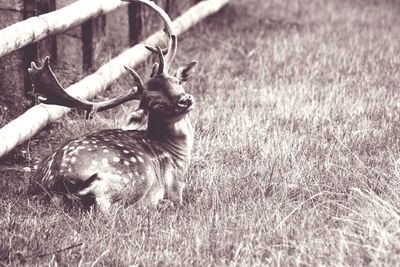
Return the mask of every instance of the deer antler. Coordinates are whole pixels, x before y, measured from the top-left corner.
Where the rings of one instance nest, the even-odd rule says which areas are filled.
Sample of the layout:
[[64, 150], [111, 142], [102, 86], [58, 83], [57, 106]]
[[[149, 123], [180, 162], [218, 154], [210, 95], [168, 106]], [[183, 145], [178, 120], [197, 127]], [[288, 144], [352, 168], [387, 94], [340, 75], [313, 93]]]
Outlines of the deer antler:
[[[137, 2], [145, 4], [151, 8], [160, 15], [164, 22], [165, 26], [164, 31], [168, 38], [168, 44], [166, 49], [161, 49], [163, 55], [164, 53], [165, 55], [164, 65], [161, 69], [161, 63], [158, 72], [160, 74], [164, 72], [167, 73], [170, 66], [175, 57], [177, 49], [177, 37], [171, 20], [167, 13], [153, 2], [148, 0], [121, 0], [127, 2]], [[159, 53], [158, 49], [150, 46], [145, 47], [154, 53]]]
[[29, 75], [34, 87], [34, 92], [42, 95], [46, 97], [39, 96], [38, 99], [43, 103], [63, 106], [72, 108], [75, 107], [86, 111], [86, 118], [91, 117], [92, 114], [98, 111], [103, 111], [114, 107], [131, 100], [140, 99], [143, 92], [144, 85], [138, 74], [132, 70], [125, 67], [134, 77], [137, 89], [122, 94], [114, 99], [98, 102], [93, 102], [77, 97], [69, 95], [61, 85], [57, 79], [50, 65], [50, 57], [46, 56], [43, 61], [43, 65], [39, 68], [33, 61], [31, 64], [31, 68], [28, 68]]

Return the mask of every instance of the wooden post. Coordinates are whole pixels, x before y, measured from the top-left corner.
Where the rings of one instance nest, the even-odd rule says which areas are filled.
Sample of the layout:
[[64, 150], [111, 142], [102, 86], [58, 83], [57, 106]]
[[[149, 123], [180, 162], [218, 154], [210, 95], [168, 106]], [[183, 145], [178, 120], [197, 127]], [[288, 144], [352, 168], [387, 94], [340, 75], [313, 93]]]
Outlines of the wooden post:
[[129, 42], [130, 46], [132, 46], [138, 43], [142, 40], [143, 23], [142, 14], [142, 5], [137, 3], [130, 3], [128, 6], [129, 27]]
[[82, 65], [84, 71], [88, 71], [93, 67], [95, 54], [98, 54], [97, 48], [102, 46], [101, 42], [102, 38], [105, 34], [106, 18], [104, 15], [97, 18], [88, 21], [82, 24]]
[[82, 66], [84, 71], [88, 71], [92, 66], [93, 60], [93, 20], [90, 20], [82, 24]]
[[[43, 54], [52, 55], [52, 61], [56, 60], [56, 48], [55, 37], [51, 37], [38, 43], [33, 43], [4, 57], [0, 58], [0, 126], [4, 125], [7, 121], [17, 116], [33, 104], [32, 100], [27, 98], [32, 89], [27, 70], [31, 61], [36, 61], [38, 57], [38, 52], [44, 50]], [[31, 17], [49, 12], [55, 10], [55, 0], [16, 0], [12, 1], [0, 0], [0, 29]]]
[[[47, 38], [43, 40], [29, 45], [23, 48], [25, 67], [23, 71], [25, 75], [25, 81], [24, 85], [25, 91], [25, 96], [30, 96], [33, 89], [27, 72], [27, 68], [29, 68], [32, 61], [36, 61], [40, 58], [49, 55], [51, 56], [51, 61], [54, 65], [57, 60], [57, 44], [56, 37], [52, 36]], [[55, 10], [55, 0], [24, 0], [24, 20], [29, 18], [33, 16], [37, 16], [48, 13]], [[30, 99], [33, 105], [33, 98]]]
[[[4, 57], [0, 58], [0, 127], [6, 124], [9, 120], [18, 116], [24, 110], [26, 106], [22, 98], [25, 92], [24, 83], [25, 85], [25, 74], [24, 69], [25, 65], [24, 60], [24, 51], [18, 50]], [[24, 4], [23, 0], [13, 0], [15, 1], [0, 0], [0, 29], [4, 28], [24, 19]]]
[[[51, 59], [51, 62], [53, 65], [57, 63], [57, 40], [56, 36], [51, 36], [39, 42], [37, 54], [37, 59], [41, 59], [45, 57], [46, 56], [50, 55]], [[53, 11], [56, 10], [56, 0], [36, 0], [37, 4], [37, 15], [40, 15], [48, 13]]]
[[[36, 61], [37, 57], [37, 53], [38, 47], [37, 43], [33, 43], [23, 48], [24, 58], [26, 69], [29, 65], [28, 64], [32, 61]], [[24, 0], [23, 20], [27, 19], [30, 17], [37, 15], [38, 10], [37, 7], [37, 1], [35, 0]], [[25, 79], [25, 92], [26, 92], [30, 91], [31, 87], [27, 73], [26, 72]]]

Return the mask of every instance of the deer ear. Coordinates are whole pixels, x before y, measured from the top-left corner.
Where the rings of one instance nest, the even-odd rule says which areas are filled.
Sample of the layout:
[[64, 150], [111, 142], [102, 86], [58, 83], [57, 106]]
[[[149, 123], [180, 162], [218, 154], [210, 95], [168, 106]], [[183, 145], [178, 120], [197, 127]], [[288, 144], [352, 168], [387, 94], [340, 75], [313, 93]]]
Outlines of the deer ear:
[[195, 71], [196, 67], [198, 63], [199, 62], [195, 61], [183, 66], [178, 68], [177, 73], [176, 71], [175, 77], [181, 82], [185, 82], [190, 80]]

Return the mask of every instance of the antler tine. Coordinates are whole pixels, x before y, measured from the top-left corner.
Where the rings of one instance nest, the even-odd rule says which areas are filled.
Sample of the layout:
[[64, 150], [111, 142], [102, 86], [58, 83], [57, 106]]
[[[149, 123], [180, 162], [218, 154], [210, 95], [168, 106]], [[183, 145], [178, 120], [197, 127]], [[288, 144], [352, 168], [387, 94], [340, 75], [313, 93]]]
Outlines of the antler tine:
[[161, 48], [157, 45], [155, 45], [155, 48], [149, 47], [150, 46], [145, 46], [146, 48], [152, 52], [157, 54], [159, 58], [160, 63], [159, 63], [158, 67], [157, 74], [161, 74], [164, 73], [166, 65], [165, 63], [165, 59]]
[[167, 65], [165, 63], [165, 59], [161, 49], [157, 44], [156, 46], [157, 52], [159, 57], [159, 61], [158, 74], [160, 74], [164, 73], [164, 71], [166, 72]]
[[[160, 15], [164, 22], [165, 26], [164, 31], [166, 34], [168, 38], [167, 52], [165, 56], [164, 72], [167, 72], [175, 57], [177, 49], [177, 39], [173, 24], [170, 18], [167, 13], [153, 2], [148, 0], [123, 0], [121, 1], [130, 2], [137, 2], [142, 3], [150, 7], [151, 8]], [[151, 50], [149, 51], [155, 52], [153, 47], [147, 49]]]
[[174, 60], [177, 50], [177, 39], [176, 35], [171, 35], [169, 49], [168, 47], [168, 52], [165, 57], [166, 65], [165, 72], [168, 72], [169, 67], [172, 65], [172, 61]]
[[142, 80], [139, 75], [138, 75], [136, 71], [135, 71], [129, 67], [128, 66], [124, 66], [124, 67], [134, 78], [136, 86], [137, 84], [138, 90], [137, 94], [142, 94], [144, 90], [144, 84]]
[[[156, 48], [151, 46], [145, 45], [145, 48], [149, 50], [151, 52], [155, 54], [159, 53], [158, 52]], [[168, 48], [163, 48], [161, 49], [164, 56], [168, 53]]]
[[99, 102], [93, 102], [69, 95], [58, 81], [50, 65], [50, 59], [47, 55], [43, 61], [43, 66], [39, 67], [33, 62], [28, 70], [30, 78], [34, 87], [35, 92], [45, 96], [46, 97], [37, 97], [40, 101], [46, 104], [50, 104], [63, 106], [71, 108], [75, 107], [86, 111], [87, 113], [86, 118], [97, 111], [103, 111], [114, 107], [131, 100], [140, 99], [143, 91], [143, 82], [140, 83], [141, 79], [135, 80], [138, 86], [137, 90], [128, 91], [113, 99]]

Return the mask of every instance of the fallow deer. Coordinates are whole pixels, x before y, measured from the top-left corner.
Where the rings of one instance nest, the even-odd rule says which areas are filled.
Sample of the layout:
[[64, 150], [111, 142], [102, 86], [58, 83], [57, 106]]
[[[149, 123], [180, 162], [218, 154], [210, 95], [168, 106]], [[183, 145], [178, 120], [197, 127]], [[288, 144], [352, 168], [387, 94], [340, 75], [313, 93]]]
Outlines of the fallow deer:
[[135, 120], [139, 117], [147, 116], [147, 129], [140, 130], [109, 129], [91, 133], [67, 142], [40, 163], [31, 183], [33, 193], [46, 192], [54, 197], [60, 196], [85, 201], [90, 200], [106, 213], [114, 202], [143, 205], [155, 204], [163, 198], [169, 198], [173, 203], [182, 204], [182, 191], [185, 184], [179, 180], [186, 172], [190, 162], [194, 132], [188, 114], [194, 107], [194, 97], [185, 92], [182, 84], [191, 78], [197, 62], [193, 62], [177, 69], [175, 75], [169, 75], [168, 71], [175, 56], [177, 48], [177, 39], [170, 18], [162, 9], [152, 2], [145, 0], [128, 0], [128, 2], [139, 2], [152, 8], [163, 19], [168, 40], [166, 49], [162, 49], [158, 46], [146, 48], [158, 55], [159, 63], [155, 63], [149, 79], [145, 84], [135, 70], [125, 67], [134, 79], [136, 88], [112, 100], [95, 103], [68, 95], [59, 83], [50, 66], [48, 56], [44, 61], [43, 66], [39, 67], [32, 62], [29, 74], [36, 91], [46, 97], [40, 99], [45, 103], [79, 108], [91, 113], [108, 109], [130, 100], [139, 100], [139, 108], [130, 119]]

